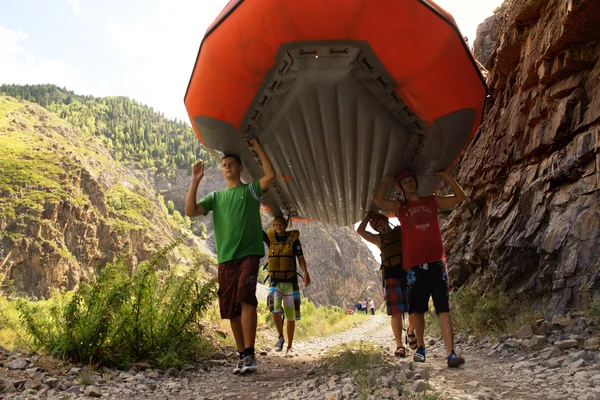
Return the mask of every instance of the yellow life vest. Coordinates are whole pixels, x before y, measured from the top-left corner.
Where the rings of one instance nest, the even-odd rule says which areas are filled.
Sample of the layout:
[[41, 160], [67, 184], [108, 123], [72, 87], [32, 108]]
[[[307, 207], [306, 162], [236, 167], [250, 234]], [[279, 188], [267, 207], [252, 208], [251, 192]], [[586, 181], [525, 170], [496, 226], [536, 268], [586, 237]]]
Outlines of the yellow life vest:
[[383, 268], [398, 266], [402, 267], [402, 236], [400, 227], [396, 227], [389, 234], [380, 234], [380, 245], [382, 265]]
[[271, 228], [266, 232], [270, 242], [270, 246], [268, 252], [268, 274], [271, 279], [278, 280], [290, 280], [296, 277], [296, 258], [293, 252], [293, 244], [300, 236], [299, 231], [295, 230], [286, 232], [286, 240], [282, 242], [277, 241], [275, 230]]

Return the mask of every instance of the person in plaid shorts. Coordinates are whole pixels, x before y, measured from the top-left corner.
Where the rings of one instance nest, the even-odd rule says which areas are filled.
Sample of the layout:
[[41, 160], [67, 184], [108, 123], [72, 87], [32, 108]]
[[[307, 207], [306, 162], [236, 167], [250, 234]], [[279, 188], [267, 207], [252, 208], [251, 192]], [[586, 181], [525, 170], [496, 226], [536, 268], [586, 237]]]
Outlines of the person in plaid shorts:
[[[386, 302], [387, 314], [391, 316], [391, 324], [396, 344], [396, 348], [395, 355], [399, 357], [406, 357], [407, 351], [403, 344], [402, 337], [404, 312], [408, 312], [407, 295], [407, 285], [406, 274], [403, 268], [402, 259], [402, 237], [400, 225], [391, 229], [388, 218], [385, 215], [373, 213], [369, 213], [363, 220], [357, 229], [357, 233], [365, 240], [379, 247], [381, 251], [383, 286], [384, 284], [384, 297]], [[368, 223], [379, 234], [375, 234], [365, 231]]]

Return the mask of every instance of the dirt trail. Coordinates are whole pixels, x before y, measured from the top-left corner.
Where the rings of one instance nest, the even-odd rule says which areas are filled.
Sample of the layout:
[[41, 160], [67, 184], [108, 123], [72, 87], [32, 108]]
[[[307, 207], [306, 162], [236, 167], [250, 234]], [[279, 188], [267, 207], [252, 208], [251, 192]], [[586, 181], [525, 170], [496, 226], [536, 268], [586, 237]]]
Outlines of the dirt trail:
[[[508, 338], [500, 344], [482, 343], [457, 335], [457, 350], [464, 355], [467, 361], [459, 370], [446, 367], [445, 350], [441, 341], [430, 339], [426, 363], [412, 363], [412, 351], [406, 359], [393, 358], [394, 342], [388, 316], [376, 315], [342, 333], [306, 341], [297, 341], [294, 346], [296, 351], [292, 358], [268, 349], [258, 349], [258, 371], [252, 375], [242, 376], [231, 374], [234, 360], [214, 360], [179, 371], [172, 369], [165, 371], [121, 371], [105, 370], [99, 375], [95, 375], [95, 386], [83, 387], [78, 372], [44, 372], [36, 369], [0, 371], [0, 398], [30, 398], [59, 399], [88, 398], [95, 395], [112, 399], [317, 399], [336, 400], [361, 398], [376, 399], [423, 399], [421, 392], [427, 381], [430, 393], [442, 393], [441, 399], [468, 400], [495, 400], [514, 399], [551, 400], [564, 399], [589, 400], [600, 399], [600, 354], [596, 351], [581, 350], [577, 335], [566, 336], [563, 331], [553, 331], [548, 338], [549, 343], [534, 350], [528, 347], [528, 340]], [[383, 347], [387, 351], [389, 364], [378, 368], [369, 380], [361, 382], [349, 375], [329, 375], [317, 367], [321, 359], [330, 349], [341, 344], [363, 340]], [[16, 392], [1, 394], [8, 381], [13, 382], [15, 387], [26, 387]], [[400, 385], [404, 391], [403, 397], [398, 394]], [[559, 341], [551, 341], [554, 334]]]

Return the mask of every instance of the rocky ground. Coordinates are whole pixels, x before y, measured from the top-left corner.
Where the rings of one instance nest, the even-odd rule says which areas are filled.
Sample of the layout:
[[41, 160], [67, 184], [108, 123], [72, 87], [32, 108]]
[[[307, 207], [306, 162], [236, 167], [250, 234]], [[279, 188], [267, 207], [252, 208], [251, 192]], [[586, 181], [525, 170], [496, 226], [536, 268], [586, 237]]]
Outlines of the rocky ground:
[[[423, 364], [412, 363], [409, 359], [397, 359], [392, 356], [392, 335], [387, 316], [378, 315], [342, 334], [296, 343], [296, 353], [289, 358], [268, 348], [260, 349], [258, 371], [251, 376], [232, 376], [233, 354], [218, 353], [215, 360], [184, 367], [182, 371], [171, 369], [164, 371], [151, 369], [149, 365], [137, 364], [128, 371], [105, 369], [89, 372], [86, 367], [68, 365], [44, 357], [19, 355], [4, 350], [0, 351], [0, 398], [15, 399], [65, 399], [95, 397], [122, 399], [142, 398], [163, 399], [246, 399], [250, 398], [281, 399], [423, 399], [570, 399], [585, 400], [600, 399], [600, 333], [588, 327], [587, 321], [579, 314], [523, 326], [513, 334], [496, 339], [477, 340], [465, 334], [457, 334], [457, 348], [468, 360], [461, 369], [447, 369], [443, 346], [438, 338], [428, 338], [428, 360]], [[359, 376], [348, 374], [332, 375], [320, 367], [322, 357], [331, 349], [341, 344], [355, 341], [371, 342], [380, 346], [387, 362], [374, 368], [360, 372]]]

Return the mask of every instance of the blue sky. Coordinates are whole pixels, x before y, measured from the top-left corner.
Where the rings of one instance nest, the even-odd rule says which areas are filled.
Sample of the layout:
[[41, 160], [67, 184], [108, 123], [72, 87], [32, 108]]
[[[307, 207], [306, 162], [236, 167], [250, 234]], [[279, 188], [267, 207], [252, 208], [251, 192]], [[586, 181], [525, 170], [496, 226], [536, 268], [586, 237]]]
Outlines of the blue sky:
[[[148, 105], [170, 117], [189, 121], [182, 101], [200, 42], [206, 29], [229, 0], [0, 0], [0, 83], [51, 83], [66, 87], [78, 93], [99, 96], [124, 95]], [[476, 25], [484, 20], [503, 0], [436, 0], [438, 4], [453, 14], [463, 33], [474, 41]]]

